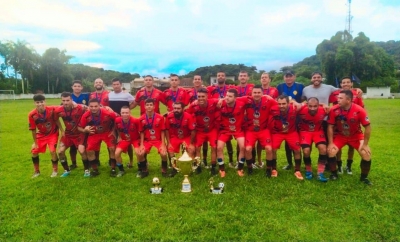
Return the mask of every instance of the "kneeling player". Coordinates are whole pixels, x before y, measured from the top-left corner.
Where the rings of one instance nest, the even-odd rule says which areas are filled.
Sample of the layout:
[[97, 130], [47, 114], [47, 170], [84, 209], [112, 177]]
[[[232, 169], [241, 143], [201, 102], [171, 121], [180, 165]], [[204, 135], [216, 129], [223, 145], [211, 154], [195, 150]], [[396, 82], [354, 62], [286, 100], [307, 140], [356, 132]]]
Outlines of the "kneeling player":
[[312, 97], [307, 100], [307, 105], [305, 105], [300, 109], [299, 114], [300, 120], [299, 125], [301, 145], [303, 152], [303, 158], [306, 169], [306, 179], [312, 179], [313, 176], [312, 171], [311, 159], [310, 155], [312, 142], [318, 148], [319, 154], [317, 173], [318, 173], [318, 181], [325, 182], [329, 181], [325, 178], [323, 173], [327, 159], [326, 148], [326, 138], [322, 126], [322, 124], [326, 116], [326, 112], [323, 106], [319, 105], [319, 101], [316, 97]]
[[[371, 165], [371, 152], [368, 144], [371, 132], [371, 126], [366, 112], [363, 108], [356, 104], [352, 103], [353, 95], [350, 90], [342, 90], [338, 97], [338, 104], [332, 107], [329, 114], [328, 125], [328, 139], [329, 143], [328, 148], [329, 162], [332, 174], [329, 179], [334, 180], [338, 179], [336, 165], [336, 154], [343, 146], [347, 144], [355, 148], [362, 158], [360, 166], [361, 168], [361, 174], [360, 181], [361, 181], [368, 185], [372, 185], [368, 178], [367, 179]], [[361, 124], [365, 129], [365, 133], [364, 135], [361, 129]]]
[[[194, 157], [195, 150], [194, 145], [194, 141], [196, 133], [195, 128], [195, 124], [191, 115], [183, 111], [183, 103], [179, 102], [175, 102], [172, 106], [173, 106], [173, 111], [168, 113], [166, 117], [165, 123], [166, 129], [165, 133], [166, 133], [167, 148], [171, 159], [175, 159], [175, 153], [180, 153], [180, 146], [182, 145], [186, 148], [188, 153], [190, 157]], [[173, 169], [171, 175], [172, 177], [177, 173], [177, 169]], [[199, 165], [197, 172], [200, 173], [201, 169]], [[200, 160], [198, 157], [198, 161]]]
[[140, 144], [140, 151], [139, 155], [143, 157], [139, 162], [140, 176], [142, 178], [147, 177], [149, 173], [147, 163], [147, 158], [145, 158], [145, 154], [148, 154], [153, 146], [156, 147], [161, 158], [161, 162], [162, 176], [167, 177], [168, 164], [167, 161], [167, 151], [165, 145], [165, 126], [164, 117], [154, 111], [155, 105], [154, 107], [155, 100], [150, 98], [145, 101], [145, 108], [146, 112], [139, 118]]
[[[111, 163], [111, 176], [113, 177], [117, 176], [118, 177], [124, 176], [125, 172], [123, 165], [121, 156], [122, 152], [127, 152], [129, 147], [133, 144], [138, 161], [144, 159], [140, 154], [139, 147], [140, 143], [139, 128], [139, 120], [134, 118], [130, 114], [130, 108], [127, 106], [123, 106], [120, 111], [121, 117], [117, 117], [115, 121], [115, 126], [120, 138], [115, 151], [115, 157], [116, 163]], [[117, 166], [119, 170], [119, 174], [116, 174], [115, 166]]]
[[[87, 138], [87, 145], [86, 149], [88, 161], [85, 165], [85, 170], [84, 177], [96, 176], [100, 174], [98, 170], [98, 161], [95, 155], [95, 151], [99, 151], [101, 146], [101, 141], [105, 142], [109, 150], [109, 155], [110, 163], [115, 163], [115, 146], [114, 125], [117, 114], [114, 112], [101, 107], [99, 101], [96, 99], [91, 99], [89, 102], [89, 110], [83, 115], [78, 128], [80, 132], [89, 134]], [[89, 163], [92, 168], [92, 172], [89, 172]]]

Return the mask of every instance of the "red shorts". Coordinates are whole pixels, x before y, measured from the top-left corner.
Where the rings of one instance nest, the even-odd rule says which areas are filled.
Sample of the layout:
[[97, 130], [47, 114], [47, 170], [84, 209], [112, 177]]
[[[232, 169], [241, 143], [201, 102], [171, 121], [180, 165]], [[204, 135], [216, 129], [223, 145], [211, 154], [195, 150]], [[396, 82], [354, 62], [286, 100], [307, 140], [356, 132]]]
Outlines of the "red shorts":
[[79, 135], [69, 136], [65, 135], [62, 137], [61, 138], [60, 142], [60, 146], [65, 146], [65, 148], [68, 148], [72, 146], [78, 147], [79, 145], [83, 145], [84, 140], [85, 138], [85, 134], [81, 134]]
[[204, 142], [208, 141], [211, 147], [216, 148], [217, 144], [218, 132], [218, 130], [214, 128], [215, 129], [213, 129], [207, 133], [201, 132], [202, 131], [197, 131], [196, 136], [196, 147], [200, 147], [202, 146]]
[[115, 147], [115, 142], [116, 144], [115, 138], [114, 136], [109, 134], [110, 133], [104, 133], [100, 134], [97, 134], [89, 135], [87, 139], [87, 145], [86, 150], [89, 151], [99, 151], [101, 146], [101, 141], [105, 142], [108, 148], [113, 147]]
[[232, 139], [232, 135], [235, 139], [242, 138], [244, 138], [244, 132], [242, 131], [238, 132], [228, 132], [220, 133], [218, 139], [218, 141], [221, 141], [225, 143]]
[[117, 145], [117, 148], [120, 148], [123, 152], [127, 152], [129, 146], [132, 145], [133, 145], [134, 148], [139, 148], [140, 146], [140, 141], [138, 140], [128, 141], [124, 140], [120, 140]]
[[38, 147], [30, 150], [32, 154], [45, 153], [47, 145], [48, 145], [50, 152], [56, 152], [56, 149], [58, 141], [58, 132], [47, 136], [44, 136], [40, 138], [37, 138], [37, 141]]
[[246, 131], [245, 134], [245, 146], [248, 147], [252, 147], [255, 145], [256, 141], [260, 141], [259, 142], [262, 147], [271, 146], [272, 146], [272, 141], [270, 131], [269, 129], [265, 129], [257, 132], [255, 131]]
[[163, 142], [155, 140], [157, 141], [144, 141], [145, 152], [148, 154], [149, 154], [152, 147], [155, 147], [158, 151], [159, 154], [161, 150], [162, 144], [162, 143]]
[[298, 151], [300, 150], [299, 134], [296, 132], [293, 132], [285, 134], [280, 133], [276, 134], [272, 134], [272, 148], [275, 150], [279, 149], [282, 142], [285, 140], [288, 144], [291, 150]]
[[360, 148], [361, 140], [364, 140], [364, 136], [363, 134], [353, 137], [349, 137], [341, 135], [334, 135], [333, 139], [333, 143], [339, 148], [337, 149], [341, 149], [343, 146], [348, 145], [356, 149], [357, 150]]
[[326, 138], [323, 130], [319, 131], [311, 132], [305, 131], [301, 131], [300, 134], [300, 141], [301, 145], [307, 145], [311, 146], [313, 142], [317, 147], [317, 144], [321, 144], [322, 143], [326, 145]]
[[183, 139], [175, 138], [170, 138], [171, 146], [172, 144], [172, 149], [168, 147], [168, 152], [178, 153], [180, 152], [180, 148], [181, 144], [185, 144], [185, 145], [187, 148], [190, 144], [191, 137], [187, 137]]

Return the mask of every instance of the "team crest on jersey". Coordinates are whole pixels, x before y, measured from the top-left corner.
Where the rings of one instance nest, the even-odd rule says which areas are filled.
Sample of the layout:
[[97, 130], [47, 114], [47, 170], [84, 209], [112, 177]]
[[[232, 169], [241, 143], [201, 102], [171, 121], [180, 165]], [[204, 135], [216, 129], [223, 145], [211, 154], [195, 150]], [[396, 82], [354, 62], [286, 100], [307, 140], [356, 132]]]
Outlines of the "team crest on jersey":
[[369, 117], [367, 115], [365, 118], [366, 121], [369, 121]]
[[153, 129], [151, 129], [149, 130], [150, 134], [154, 135], [155, 134], [155, 130]]
[[256, 113], [255, 111], [253, 115], [254, 117], [255, 118], [259, 118], [260, 116], [260, 114], [257, 110]]
[[203, 118], [203, 121], [207, 123], [210, 121], [210, 118], [206, 116], [206, 117]]
[[236, 119], [234, 118], [229, 118], [229, 123], [233, 124], [236, 123]]
[[46, 128], [50, 128], [51, 127], [51, 123], [49, 122], [48, 121], [45, 125]]
[[309, 127], [310, 131], [314, 131], [315, 127], [315, 124], [313, 123], [309, 123]]
[[101, 132], [102, 130], [103, 132], [103, 127], [102, 126], [98, 126], [97, 129], [97, 130]]

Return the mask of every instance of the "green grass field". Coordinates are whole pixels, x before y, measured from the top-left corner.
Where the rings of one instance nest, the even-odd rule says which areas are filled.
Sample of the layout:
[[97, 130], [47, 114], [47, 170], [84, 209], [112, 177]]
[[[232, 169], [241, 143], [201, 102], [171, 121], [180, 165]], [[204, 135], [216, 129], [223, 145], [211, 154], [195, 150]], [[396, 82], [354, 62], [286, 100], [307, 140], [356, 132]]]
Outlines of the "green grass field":
[[[150, 158], [150, 177], [143, 179], [135, 178], [136, 167], [121, 178], [110, 178], [105, 148], [101, 155], [102, 164], [100, 168], [101, 176], [94, 178], [84, 178], [80, 157], [78, 161], [79, 168], [66, 178], [50, 178], [51, 166], [49, 153], [40, 155], [41, 176], [31, 180], [33, 169], [30, 153], [32, 138], [28, 128], [27, 113], [34, 108], [32, 101], [0, 101], [0, 220], [0, 240], [32, 241], [85, 241], [112, 240], [227, 241], [295, 240], [308, 241], [400, 241], [400, 207], [399, 151], [400, 141], [400, 100], [365, 100], [372, 126], [372, 135], [370, 143], [373, 154], [370, 178], [375, 185], [368, 187], [359, 182], [359, 155], [355, 157], [353, 175], [341, 175], [339, 180], [324, 184], [315, 180], [299, 182], [291, 172], [279, 169], [279, 177], [275, 179], [269, 179], [264, 176], [264, 171], [256, 170], [253, 176], [238, 177], [235, 170], [228, 168], [225, 179], [214, 177], [215, 185], [222, 180], [225, 184], [225, 194], [213, 195], [209, 193], [208, 181], [210, 177], [208, 171], [190, 177], [194, 193], [186, 194], [180, 193], [182, 176], [166, 179], [161, 178], [161, 185], [166, 191], [161, 195], [150, 195], [151, 179], [155, 176], [160, 177], [160, 161], [153, 148]], [[277, 158], [280, 169], [286, 162], [281, 150]], [[59, 100], [48, 100], [48, 104], [60, 104]], [[316, 154], [313, 154], [313, 166], [316, 170]]]

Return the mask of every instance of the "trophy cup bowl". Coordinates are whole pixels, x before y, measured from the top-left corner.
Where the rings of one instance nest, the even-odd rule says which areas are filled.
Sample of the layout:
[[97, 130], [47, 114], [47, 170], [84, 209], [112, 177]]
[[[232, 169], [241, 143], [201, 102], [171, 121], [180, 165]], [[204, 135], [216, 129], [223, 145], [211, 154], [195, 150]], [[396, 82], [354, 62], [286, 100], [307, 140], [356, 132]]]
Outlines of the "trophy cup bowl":
[[192, 191], [191, 186], [191, 184], [188, 178], [188, 177], [200, 164], [199, 160], [193, 159], [189, 156], [185, 149], [183, 154], [179, 159], [173, 158], [171, 161], [173, 168], [177, 170], [180, 173], [184, 175], [184, 179], [182, 183], [182, 192], [190, 192]]

